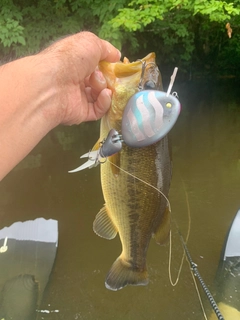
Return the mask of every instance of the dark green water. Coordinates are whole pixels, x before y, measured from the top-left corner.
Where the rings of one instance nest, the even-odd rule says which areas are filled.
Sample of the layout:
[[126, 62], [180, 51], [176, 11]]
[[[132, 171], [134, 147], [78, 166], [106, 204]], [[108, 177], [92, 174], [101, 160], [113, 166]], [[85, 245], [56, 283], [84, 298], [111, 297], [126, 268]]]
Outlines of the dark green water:
[[[79, 156], [88, 151], [98, 138], [99, 123], [88, 123], [75, 127], [59, 127], [46, 137], [0, 184], [0, 229], [15, 222], [43, 217], [47, 219], [52, 218], [59, 221], [59, 246], [56, 261], [40, 309], [50, 313], [38, 313], [38, 319], [95, 319], [103, 320], [118, 319], [202, 319], [202, 312], [188, 264], [185, 260], [178, 285], [171, 287], [168, 275], [168, 264], [169, 246], [159, 247], [152, 240], [148, 253], [148, 263], [150, 282], [147, 287], [128, 287], [116, 292], [108, 291], [104, 285], [105, 276], [113, 262], [121, 252], [119, 239], [108, 241], [95, 235], [92, 229], [93, 219], [103, 204], [99, 175], [99, 167], [69, 175], [67, 171], [81, 164]], [[188, 246], [193, 259], [197, 264], [200, 272], [207, 285], [212, 288], [224, 239], [230, 224], [240, 205], [240, 104], [237, 93], [230, 84], [211, 85], [207, 83], [199, 85], [187, 84], [176, 87], [182, 104], [182, 113], [172, 132], [173, 160], [174, 169], [170, 195], [173, 217], [178, 224], [182, 233], [186, 236], [188, 223], [186, 192], [189, 200], [191, 215], [191, 228]], [[175, 280], [183, 252], [180, 241], [173, 222], [172, 275]], [[203, 298], [204, 306], [208, 309], [208, 302]], [[200, 289], [201, 297], [205, 296]]]

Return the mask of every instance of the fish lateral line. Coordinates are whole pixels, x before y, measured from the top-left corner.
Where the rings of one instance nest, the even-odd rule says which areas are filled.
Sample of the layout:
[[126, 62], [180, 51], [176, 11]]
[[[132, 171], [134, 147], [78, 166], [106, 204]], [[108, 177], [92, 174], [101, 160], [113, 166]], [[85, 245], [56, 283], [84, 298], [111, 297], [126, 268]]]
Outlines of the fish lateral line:
[[[186, 255], [184, 250], [183, 254], [179, 268], [179, 269], [176, 280], [174, 282], [171, 273], [172, 250], [172, 233], [170, 228], [170, 233], [169, 252], [169, 261], [168, 259], [169, 267], [168, 266], [169, 279], [170, 283], [173, 287], [177, 285], [179, 281], [181, 272], [182, 271], [183, 263], [185, 257]], [[108, 162], [122, 171], [127, 174], [138, 180], [152, 188], [158, 192], [164, 197], [167, 202], [170, 215], [172, 213], [171, 209], [171, 205], [169, 200], [163, 192], [154, 186], [140, 178], [134, 175], [122, 168], [118, 166], [112, 162], [108, 159], [107, 160]], [[184, 187], [186, 197], [188, 212], [189, 223], [188, 227], [188, 231], [186, 239], [186, 243], [187, 242], [189, 237], [190, 231], [191, 218], [190, 215], [190, 210], [187, 192], [186, 191]], [[179, 236], [183, 238], [182, 234], [180, 232], [179, 228], [175, 219], [174, 220]]]
[[125, 173], [129, 175], [135, 179], [136, 179], [143, 183], [152, 188], [162, 195], [167, 202], [169, 211], [171, 214], [171, 205], [169, 199], [167, 197], [161, 190], [147, 182], [131, 173], [120, 167], [111, 161], [107, 158], [107, 160], [110, 164], [114, 166]]

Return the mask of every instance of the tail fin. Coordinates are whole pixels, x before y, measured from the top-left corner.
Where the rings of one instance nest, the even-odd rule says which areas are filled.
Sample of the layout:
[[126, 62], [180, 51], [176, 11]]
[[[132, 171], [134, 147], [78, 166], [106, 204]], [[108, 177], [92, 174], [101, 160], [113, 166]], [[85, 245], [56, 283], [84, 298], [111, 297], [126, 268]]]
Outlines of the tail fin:
[[106, 278], [105, 283], [106, 288], [115, 291], [119, 290], [128, 285], [147, 285], [149, 281], [148, 278], [148, 274], [146, 268], [144, 270], [140, 270], [135, 268], [130, 264], [125, 261], [120, 257], [113, 263], [113, 264]]

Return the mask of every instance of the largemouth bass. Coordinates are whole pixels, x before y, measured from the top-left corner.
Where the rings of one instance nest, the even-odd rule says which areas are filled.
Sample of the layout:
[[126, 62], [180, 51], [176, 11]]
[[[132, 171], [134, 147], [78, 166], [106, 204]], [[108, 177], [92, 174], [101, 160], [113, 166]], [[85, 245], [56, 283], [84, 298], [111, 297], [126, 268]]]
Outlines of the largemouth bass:
[[[168, 137], [166, 136], [151, 146], [139, 148], [132, 148], [124, 144], [121, 151], [109, 157], [107, 161], [101, 165], [101, 183], [105, 204], [96, 217], [93, 227], [96, 234], [107, 239], [113, 239], [118, 233], [122, 244], [122, 252], [112, 266], [106, 278], [105, 284], [108, 289], [118, 290], [127, 285], [147, 285], [149, 280], [147, 270], [146, 259], [149, 243], [153, 235], [158, 244], [164, 244], [169, 237], [170, 223], [170, 216], [166, 200], [158, 191], [151, 187], [152, 186], [160, 190], [168, 197], [171, 177], [171, 164]], [[113, 91], [111, 108], [101, 121], [100, 142], [106, 137], [110, 129], [114, 128], [121, 133], [121, 124], [124, 109], [130, 97], [138, 91], [140, 86], [157, 90], [162, 90], [161, 76], [155, 61], [155, 54], [151, 53], [142, 60], [130, 63], [125, 58], [124, 62], [113, 63], [101, 62], [99, 68], [107, 80], [108, 87]], [[143, 62], [145, 66], [143, 73]], [[96, 148], [100, 145], [96, 143]]]

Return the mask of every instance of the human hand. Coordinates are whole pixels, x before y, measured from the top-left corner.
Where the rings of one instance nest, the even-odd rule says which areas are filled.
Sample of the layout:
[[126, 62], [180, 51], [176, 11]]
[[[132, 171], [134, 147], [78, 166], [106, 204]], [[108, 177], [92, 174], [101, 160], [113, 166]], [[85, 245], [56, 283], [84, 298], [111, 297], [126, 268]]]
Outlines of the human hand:
[[0, 164], [0, 180], [22, 159], [29, 153], [32, 149], [48, 132], [61, 123], [70, 125], [98, 119], [107, 111], [111, 103], [111, 92], [108, 88], [105, 80], [97, 68], [99, 61], [104, 60], [111, 62], [117, 62], [120, 58], [120, 52], [106, 41], [100, 39], [95, 35], [89, 32], [82, 32], [75, 35], [67, 37], [56, 42], [38, 54], [25, 57], [0, 66], [0, 147], [1, 151]]
[[98, 64], [102, 59], [111, 62], [117, 62], [120, 58], [120, 52], [107, 41], [102, 40], [92, 33], [88, 32], [81, 32], [77, 34], [58, 41], [37, 55], [45, 61], [49, 61], [50, 65], [48, 68], [51, 72], [52, 85], [55, 85], [56, 95], [54, 103], [51, 107], [56, 109], [48, 114], [55, 114], [55, 119], [60, 123], [71, 125], [80, 123], [86, 121], [96, 120], [100, 118], [106, 113], [110, 106], [111, 102], [111, 90], [107, 88], [107, 83], [101, 72], [97, 68]]

